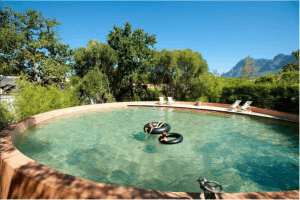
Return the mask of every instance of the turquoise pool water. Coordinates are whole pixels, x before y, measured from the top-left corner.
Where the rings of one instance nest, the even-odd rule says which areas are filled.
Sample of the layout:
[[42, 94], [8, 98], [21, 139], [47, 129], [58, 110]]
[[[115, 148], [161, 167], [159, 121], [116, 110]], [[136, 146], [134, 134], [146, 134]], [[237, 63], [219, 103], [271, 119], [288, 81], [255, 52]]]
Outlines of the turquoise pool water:
[[[199, 185], [195, 180], [202, 176], [209, 180], [221, 183], [223, 187], [223, 192], [249, 192], [290, 190], [299, 188], [299, 125], [296, 123], [237, 115], [230, 115], [169, 109], [147, 108], [122, 108], [124, 109], [106, 110], [80, 114], [70, 117], [58, 118], [45, 122], [40, 126], [29, 129], [25, 137], [18, 137], [14, 144], [22, 153], [42, 164], [65, 173], [89, 180], [110, 184], [166, 191], [185, 192], [200, 192]], [[164, 121], [171, 125], [171, 132], [181, 133], [184, 138], [182, 143], [171, 145], [165, 145], [158, 142], [157, 135], [148, 135], [143, 132], [144, 125], [151, 121]]]

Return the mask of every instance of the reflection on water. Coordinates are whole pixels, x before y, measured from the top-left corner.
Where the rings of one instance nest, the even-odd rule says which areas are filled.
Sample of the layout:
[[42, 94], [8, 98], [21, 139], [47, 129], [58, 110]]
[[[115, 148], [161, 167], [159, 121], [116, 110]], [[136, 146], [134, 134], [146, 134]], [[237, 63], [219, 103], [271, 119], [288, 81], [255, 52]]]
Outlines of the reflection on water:
[[[299, 188], [299, 125], [295, 123], [240, 115], [228, 115], [217, 113], [205, 114], [198, 111], [191, 111], [162, 108], [125, 108], [127, 109], [109, 110], [76, 115], [69, 118], [60, 118], [48, 121], [41, 126], [28, 131], [27, 136], [17, 138], [15, 145], [20, 151], [29, 157], [45, 165], [55, 169], [78, 177], [100, 182], [111, 184], [168, 191], [200, 192], [199, 185], [195, 180], [202, 176], [221, 183], [225, 192], [281, 191]], [[184, 142], [174, 145], [164, 145], [158, 142], [157, 135], [145, 134], [142, 129], [150, 121], [164, 121], [171, 125], [171, 132], [176, 132], [182, 134], [184, 138]]]

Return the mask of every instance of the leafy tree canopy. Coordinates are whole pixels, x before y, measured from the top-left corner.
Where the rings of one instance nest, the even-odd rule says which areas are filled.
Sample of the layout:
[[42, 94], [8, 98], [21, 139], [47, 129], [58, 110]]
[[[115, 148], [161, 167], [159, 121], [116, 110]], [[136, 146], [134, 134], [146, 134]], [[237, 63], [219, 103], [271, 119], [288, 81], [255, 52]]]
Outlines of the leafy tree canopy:
[[200, 54], [196, 51], [192, 51], [191, 49], [187, 48], [183, 50], [174, 50], [176, 51], [178, 55], [177, 60], [177, 66], [179, 70], [177, 70], [177, 73], [180, 77], [186, 84], [190, 82], [192, 78], [194, 78], [208, 71], [208, 67], [207, 62], [203, 59], [201, 54]]
[[87, 96], [87, 97], [92, 98], [96, 95], [102, 96], [104, 93], [108, 92], [108, 80], [106, 75], [101, 73], [99, 70], [100, 69], [92, 69], [94, 70], [90, 70], [87, 74], [82, 80], [82, 88], [85, 92]]
[[259, 77], [255, 80], [255, 84], [273, 84], [277, 79], [278, 78], [276, 74], [269, 74], [267, 75], [266, 75]]
[[131, 97], [134, 98], [133, 89], [133, 79], [129, 77], [132, 73], [143, 74], [150, 65], [149, 57], [152, 51], [149, 47], [153, 48], [156, 41], [156, 35], [148, 35], [148, 33], [144, 33], [144, 29], [139, 29], [131, 30], [132, 25], [128, 22], [124, 23], [124, 28], [115, 26], [113, 26], [113, 30], [107, 35], [107, 41], [111, 48], [115, 51], [117, 58], [117, 63], [116, 72], [114, 78], [114, 86], [116, 93], [119, 93], [118, 98], [116, 99], [120, 100], [120, 97], [124, 94], [120, 94], [121, 90], [120, 86], [124, 80], [129, 79], [130, 84], [129, 86], [131, 93]]
[[88, 44], [87, 44], [86, 48], [82, 47], [77, 48], [74, 53], [74, 63], [73, 67], [75, 72], [78, 76], [82, 78], [87, 74], [89, 70], [91, 70], [95, 68], [99, 68], [101, 72], [106, 74], [107, 76], [112, 77], [114, 70], [114, 66], [117, 61], [117, 58], [115, 53], [113, 49], [106, 43], [99, 43], [97, 39], [93, 40], [89, 40]]
[[60, 84], [65, 80], [67, 72], [71, 71], [68, 62], [72, 54], [72, 50], [70, 50], [68, 45], [60, 43], [61, 38], [56, 37], [60, 35], [54, 30], [56, 26], [62, 25], [55, 19], [51, 19], [43, 17], [41, 12], [29, 9], [26, 9], [26, 13], [21, 13], [17, 11], [13, 11], [11, 7], [5, 5], [5, 8], [0, 11], [0, 27], [1, 25], [0, 34], [1, 45], [0, 62], [1, 66], [0, 73], [4, 75], [19, 75], [24, 72], [30, 75], [30, 79], [36, 81], [41, 80], [43, 84], [49, 84], [53, 83]]
[[154, 50], [151, 56], [151, 66], [152, 64], [150, 81], [156, 84], [168, 84], [171, 82], [175, 72], [175, 68], [177, 65], [177, 58], [176, 54], [173, 50], [169, 50], [163, 49], [160, 51]]
[[182, 50], [170, 50], [162, 49], [160, 52], [155, 50], [151, 60], [152, 64], [154, 70], [152, 72], [155, 79], [157, 83], [169, 84], [176, 79], [181, 82], [187, 84], [194, 78], [208, 71], [208, 67], [207, 62], [203, 59], [201, 54], [188, 48]]

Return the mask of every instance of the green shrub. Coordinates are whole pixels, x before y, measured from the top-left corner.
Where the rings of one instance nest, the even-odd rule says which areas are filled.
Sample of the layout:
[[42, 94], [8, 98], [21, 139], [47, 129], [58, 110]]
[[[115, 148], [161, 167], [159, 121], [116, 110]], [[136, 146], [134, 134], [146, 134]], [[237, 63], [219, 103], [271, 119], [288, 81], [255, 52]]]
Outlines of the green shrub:
[[112, 103], [116, 102], [116, 101], [113, 95], [111, 94], [109, 95], [108, 96], [106, 103]]
[[145, 96], [142, 100], [145, 101], [158, 101], [160, 96], [161, 96], [160, 93], [160, 91], [158, 87], [153, 88], [155, 89], [149, 88], [147, 88]]
[[266, 75], [259, 77], [255, 80], [255, 84], [273, 84], [276, 80], [278, 78], [276, 74], [268, 74], [270, 75]]
[[299, 114], [299, 84], [288, 85], [284, 84], [265, 84], [243, 83], [245, 84], [237, 85], [226, 86], [223, 88], [222, 95], [219, 102], [224, 103], [231, 104], [237, 99], [241, 100], [245, 102], [249, 100], [254, 102], [251, 105], [259, 107], [264, 108], [286, 112], [290, 113]]
[[19, 88], [19, 95], [16, 95], [14, 104], [17, 118], [20, 120], [41, 113], [47, 112], [53, 110], [65, 108], [79, 105], [79, 102], [74, 91], [72, 89], [66, 90], [60, 90], [54, 85], [47, 86], [48, 88], [40, 86], [34, 83], [29, 82], [25, 80], [18, 79], [16, 82]]
[[288, 72], [282, 72], [281, 75], [281, 79], [277, 82], [280, 84], [292, 85], [293, 84], [299, 83], [299, 72], [297, 71], [290, 71]]
[[0, 132], [16, 121], [17, 121], [17, 118], [13, 110], [8, 108], [13, 105], [8, 104], [10, 103], [5, 102], [1, 102], [0, 107]]
[[206, 96], [202, 96], [198, 98], [197, 101], [205, 102], [209, 102], [208, 97]]

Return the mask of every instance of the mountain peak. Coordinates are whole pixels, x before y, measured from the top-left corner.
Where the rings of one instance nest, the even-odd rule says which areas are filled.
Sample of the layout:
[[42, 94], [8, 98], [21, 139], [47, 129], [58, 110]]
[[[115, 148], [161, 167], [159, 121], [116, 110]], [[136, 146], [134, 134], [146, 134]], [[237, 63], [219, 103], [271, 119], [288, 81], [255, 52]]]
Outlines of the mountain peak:
[[282, 54], [279, 54], [277, 55], [273, 58], [274, 61], [282, 58], [287, 55]]
[[[254, 64], [257, 68], [258, 66], [258, 72], [254, 75], [256, 76], [260, 76], [268, 74], [276, 73], [282, 71], [282, 67], [286, 65], [289, 62], [296, 62], [297, 64], [297, 60], [294, 55], [289, 55], [279, 54], [275, 56], [273, 60], [265, 59], [252, 59], [254, 60]], [[225, 73], [222, 73], [221, 77], [231, 77], [235, 78], [245, 76], [241, 73], [241, 69], [243, 69], [244, 59], [241, 59], [229, 72]]]

